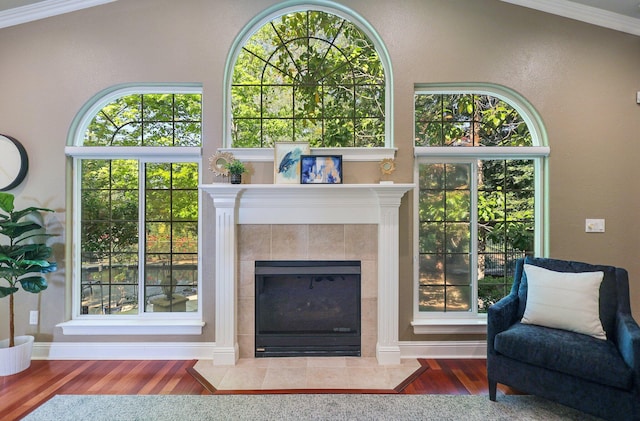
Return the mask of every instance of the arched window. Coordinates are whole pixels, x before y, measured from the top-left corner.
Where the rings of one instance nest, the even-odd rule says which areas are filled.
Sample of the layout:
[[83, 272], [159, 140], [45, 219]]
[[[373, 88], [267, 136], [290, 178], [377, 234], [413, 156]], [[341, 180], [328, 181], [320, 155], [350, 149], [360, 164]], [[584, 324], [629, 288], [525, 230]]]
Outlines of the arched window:
[[[143, 325], [153, 319], [155, 328], [159, 327], [157, 320], [191, 320], [197, 331], [201, 326], [201, 311], [198, 300], [200, 287], [199, 272], [199, 192], [201, 157], [201, 90], [199, 86], [125, 85], [108, 89], [90, 100], [76, 118], [72, 127], [66, 152], [73, 162], [73, 272], [73, 320], [138, 320]], [[73, 331], [73, 321], [62, 327]], [[163, 326], [163, 333], [178, 333]], [[187, 329], [179, 333], [196, 333]]]
[[[485, 313], [488, 307], [510, 292], [515, 259], [526, 256], [544, 254], [544, 169], [548, 152], [544, 128], [533, 108], [525, 99], [509, 89], [495, 85], [418, 85], [414, 97], [416, 176], [418, 190], [416, 197], [416, 299], [414, 315], [414, 325], [418, 333], [434, 333], [433, 322], [439, 319], [472, 320]], [[477, 332], [473, 327], [468, 333]]]
[[276, 142], [286, 141], [308, 142], [311, 148], [383, 148], [393, 146], [390, 134], [390, 62], [381, 41], [363, 19], [347, 9], [332, 3], [318, 1], [284, 9], [270, 9], [255, 20], [240, 34], [230, 56], [227, 68], [229, 101], [228, 105], [225, 146], [235, 148], [272, 148]]

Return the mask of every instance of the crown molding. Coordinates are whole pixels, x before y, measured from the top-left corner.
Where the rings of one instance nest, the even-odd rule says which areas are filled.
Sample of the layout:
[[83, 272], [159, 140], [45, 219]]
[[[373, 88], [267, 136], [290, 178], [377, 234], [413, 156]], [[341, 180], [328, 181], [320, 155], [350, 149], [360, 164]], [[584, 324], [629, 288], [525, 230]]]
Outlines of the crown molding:
[[611, 29], [635, 35], [640, 36], [640, 19], [635, 18], [615, 13], [594, 7], [580, 4], [567, 0], [500, 0], [504, 2], [529, 8], [556, 15]]
[[0, 12], [0, 28], [4, 28], [29, 22], [54, 16], [96, 6], [112, 2], [117, 0], [45, 0], [39, 2], [24, 6], [10, 9]]

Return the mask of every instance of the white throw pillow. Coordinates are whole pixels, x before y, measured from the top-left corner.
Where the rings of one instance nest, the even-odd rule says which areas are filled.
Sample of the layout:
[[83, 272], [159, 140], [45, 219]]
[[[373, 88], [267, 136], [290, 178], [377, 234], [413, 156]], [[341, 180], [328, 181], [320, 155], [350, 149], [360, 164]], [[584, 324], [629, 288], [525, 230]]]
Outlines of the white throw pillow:
[[603, 271], [591, 272], [569, 273], [552, 271], [541, 267], [525, 264], [524, 269], [527, 279], [528, 288], [526, 306], [521, 323], [539, 325], [554, 328], [567, 330], [592, 336], [599, 339], [607, 339], [599, 315], [599, 289], [604, 276]]

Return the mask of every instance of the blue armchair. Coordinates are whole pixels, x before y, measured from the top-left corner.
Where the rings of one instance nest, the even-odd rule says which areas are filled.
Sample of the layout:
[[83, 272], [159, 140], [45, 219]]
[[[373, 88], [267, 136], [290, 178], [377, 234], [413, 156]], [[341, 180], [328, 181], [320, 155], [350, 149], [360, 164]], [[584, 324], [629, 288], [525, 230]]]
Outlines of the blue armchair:
[[[627, 270], [620, 268], [553, 259], [527, 257], [516, 262], [514, 281], [510, 294], [488, 309], [487, 354], [487, 371], [490, 399], [495, 402], [497, 383], [505, 384], [522, 392], [539, 396], [606, 419], [615, 420], [640, 420], [640, 328], [631, 316]], [[599, 292], [599, 315], [607, 340], [600, 339], [584, 334], [532, 324], [522, 323], [527, 297], [527, 278], [524, 268], [524, 263], [558, 272], [578, 273], [600, 271], [604, 272]]]

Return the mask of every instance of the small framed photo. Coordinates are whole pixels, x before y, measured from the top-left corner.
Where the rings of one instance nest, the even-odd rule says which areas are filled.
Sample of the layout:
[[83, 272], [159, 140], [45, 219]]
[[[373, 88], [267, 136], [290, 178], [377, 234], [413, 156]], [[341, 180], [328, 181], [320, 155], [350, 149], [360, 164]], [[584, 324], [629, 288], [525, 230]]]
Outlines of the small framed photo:
[[274, 184], [300, 184], [300, 160], [301, 156], [310, 154], [310, 147], [308, 142], [276, 142], [274, 148]]
[[342, 171], [342, 155], [303, 155], [300, 162], [301, 166], [300, 177], [301, 184], [341, 184], [343, 180]]

